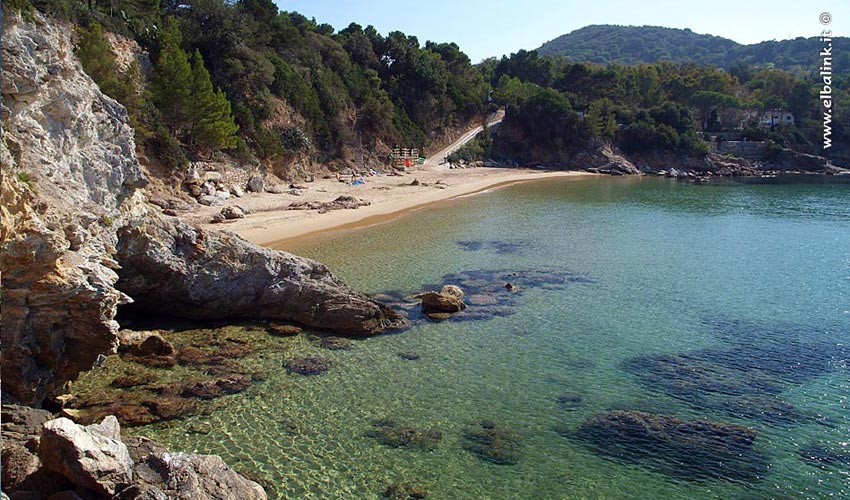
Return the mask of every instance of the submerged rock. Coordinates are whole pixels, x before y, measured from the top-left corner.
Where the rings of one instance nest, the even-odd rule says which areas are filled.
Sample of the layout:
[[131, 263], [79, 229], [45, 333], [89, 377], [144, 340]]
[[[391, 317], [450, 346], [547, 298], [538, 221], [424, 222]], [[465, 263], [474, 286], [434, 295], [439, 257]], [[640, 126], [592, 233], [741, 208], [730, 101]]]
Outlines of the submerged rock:
[[266, 326], [266, 330], [272, 335], [279, 336], [291, 336], [296, 335], [302, 333], [303, 329], [297, 326], [273, 322], [274, 323], [270, 323]]
[[128, 388], [149, 385], [156, 382], [157, 378], [156, 376], [150, 373], [130, 373], [114, 378], [110, 384], [110, 386], [118, 388]]
[[702, 420], [684, 421], [672, 416], [635, 411], [617, 411], [594, 415], [586, 420], [576, 432], [564, 434], [588, 445], [591, 449], [601, 454], [632, 462], [642, 463], [673, 476], [689, 479], [720, 478], [734, 480], [752, 480], [763, 476], [766, 471], [766, 459], [752, 448], [757, 435], [753, 429], [734, 424]]
[[519, 434], [512, 430], [488, 420], [482, 420], [475, 426], [467, 430], [464, 434], [464, 449], [472, 453], [481, 460], [499, 465], [514, 465], [519, 461], [521, 449], [521, 438]]
[[811, 465], [820, 467], [833, 466], [844, 468], [850, 467], [850, 449], [845, 442], [843, 447], [848, 448], [840, 451], [832, 447], [812, 443], [800, 448], [798, 455], [805, 461]]
[[404, 447], [409, 448], [415, 448], [426, 451], [431, 451], [435, 449], [442, 438], [442, 433], [436, 430], [420, 428], [408, 425], [401, 425], [393, 420], [387, 419], [373, 421], [373, 429], [369, 430], [365, 435], [376, 440], [386, 446], [394, 448]]
[[327, 371], [333, 366], [333, 362], [330, 359], [318, 356], [305, 356], [301, 357], [295, 358], [289, 360], [284, 363], [285, 368], [292, 373], [292, 372], [303, 375], [317, 375]]
[[320, 345], [324, 348], [330, 350], [348, 350], [352, 348], [352, 341], [348, 339], [340, 337], [330, 336], [328, 337], [323, 337], [320, 342]]
[[528, 246], [526, 243], [514, 242], [499, 240], [462, 240], [456, 242], [464, 251], [472, 251], [491, 250], [498, 254], [511, 254], [516, 253]]
[[[559, 290], [573, 283], [590, 284], [595, 280], [559, 269], [544, 268], [546, 269], [519, 271], [487, 270], [472, 270], [444, 275], [441, 284], [426, 284], [423, 288], [427, 290], [450, 289], [456, 287], [462, 291], [466, 301], [450, 294], [430, 292], [438, 296], [412, 295], [403, 291], [389, 291], [377, 296], [407, 317], [413, 323], [428, 319], [459, 321], [476, 321], [508, 316], [516, 313], [516, 303], [526, 290], [537, 288], [552, 290]], [[433, 300], [438, 303], [433, 312], [426, 313], [419, 301], [413, 299]], [[507, 281], [513, 284], [513, 290], [507, 290], [504, 285]]]
[[140, 343], [130, 346], [129, 351], [133, 354], [140, 356], [148, 356], [152, 355], [161, 356], [169, 356], [174, 355], [176, 351], [172, 345], [159, 334], [152, 334], [148, 336]]
[[233, 394], [244, 391], [252, 385], [252, 379], [249, 375], [239, 374], [232, 374], [222, 377], [198, 381], [187, 385], [179, 394], [184, 397], [191, 397], [206, 400], [213, 399], [228, 394]]
[[420, 355], [418, 352], [412, 351], [403, 351], [398, 353], [398, 355], [401, 359], [406, 360], [416, 360], [420, 359]]
[[558, 396], [556, 400], [557, 405], [561, 410], [570, 411], [574, 411], [580, 408], [583, 402], [583, 398], [580, 394], [569, 393]]
[[845, 353], [843, 347], [819, 342], [798, 343], [792, 340], [811, 337], [782, 326], [771, 328], [763, 325], [737, 321], [724, 320], [711, 323], [720, 335], [732, 337], [737, 342], [745, 338], [752, 344], [726, 349], [705, 349], [682, 353], [639, 356], [626, 361], [623, 366], [650, 390], [661, 391], [698, 408], [722, 411], [736, 417], [753, 419], [775, 425], [788, 425], [800, 423], [808, 417], [791, 404], [781, 400], [779, 396], [789, 384], [799, 384], [834, 369], [833, 360], [841, 358]]

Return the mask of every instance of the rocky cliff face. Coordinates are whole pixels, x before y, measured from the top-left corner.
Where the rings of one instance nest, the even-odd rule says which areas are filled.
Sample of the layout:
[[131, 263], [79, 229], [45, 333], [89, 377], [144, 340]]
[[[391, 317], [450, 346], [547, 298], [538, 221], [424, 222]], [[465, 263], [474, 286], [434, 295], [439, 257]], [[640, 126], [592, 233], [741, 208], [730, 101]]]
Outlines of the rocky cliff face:
[[113, 287], [117, 277], [111, 255], [117, 242], [116, 227], [143, 209], [136, 190], [147, 182], [135, 156], [133, 136], [124, 108], [101, 93], [74, 58], [69, 27], [50, 24], [39, 18], [32, 23], [6, 17], [3, 27], [2, 117], [4, 123], [2, 139], [2, 261], [2, 366], [3, 390], [22, 402], [37, 403], [81, 370], [90, 368], [100, 353], [109, 352], [117, 342], [116, 307], [129, 299]]
[[116, 307], [136, 298], [146, 309], [194, 318], [258, 317], [286, 319], [310, 326], [361, 334], [375, 333], [398, 320], [389, 310], [340, 283], [320, 264], [288, 254], [263, 249], [234, 236], [199, 231], [149, 212], [142, 189], [148, 181], [136, 158], [133, 136], [124, 107], [103, 94], [84, 72], [73, 54], [72, 29], [37, 16], [31, 22], [5, 16], [2, 40], [2, 179], [0, 236], [2, 276], [2, 383], [4, 399], [36, 405], [95, 363], [99, 355], [114, 352], [117, 345]]

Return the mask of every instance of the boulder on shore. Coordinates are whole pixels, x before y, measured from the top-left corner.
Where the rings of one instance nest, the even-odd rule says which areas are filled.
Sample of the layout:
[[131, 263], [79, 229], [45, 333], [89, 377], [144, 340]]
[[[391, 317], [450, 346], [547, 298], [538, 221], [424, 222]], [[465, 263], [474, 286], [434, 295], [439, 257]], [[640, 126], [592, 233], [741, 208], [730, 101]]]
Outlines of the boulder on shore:
[[260, 193], [264, 191], [264, 181], [262, 177], [258, 175], [252, 175], [247, 182], [246, 187], [247, 191], [256, 193]]

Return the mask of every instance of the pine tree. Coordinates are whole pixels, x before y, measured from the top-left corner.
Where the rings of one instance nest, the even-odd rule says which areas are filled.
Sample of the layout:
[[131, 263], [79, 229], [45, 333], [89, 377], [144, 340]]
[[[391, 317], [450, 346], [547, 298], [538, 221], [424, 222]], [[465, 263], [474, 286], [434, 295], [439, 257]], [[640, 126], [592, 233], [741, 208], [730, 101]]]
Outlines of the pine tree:
[[77, 27], [78, 42], [75, 47], [75, 53], [79, 59], [85, 71], [98, 85], [102, 92], [117, 100], [122, 91], [115, 64], [115, 56], [109, 44], [104, 37], [101, 25], [94, 23], [89, 28]]
[[196, 50], [192, 58], [191, 69], [192, 73], [189, 112], [189, 142], [191, 146], [196, 146], [206, 149], [224, 149], [236, 147], [236, 133], [239, 127], [234, 121], [229, 100], [221, 89], [214, 89], [210, 77], [200, 53]]
[[594, 136], [604, 140], [611, 141], [615, 137], [617, 129], [616, 121], [612, 103], [608, 98], [603, 98], [592, 102], [589, 107], [586, 118], [590, 129]]
[[169, 22], [164, 28], [160, 40], [160, 53], [155, 67], [156, 71], [156, 76], [151, 86], [151, 93], [154, 104], [161, 113], [163, 121], [173, 135], [177, 135], [185, 128], [190, 117], [190, 110], [192, 86], [192, 70], [187, 54], [180, 46], [180, 34], [175, 22]]

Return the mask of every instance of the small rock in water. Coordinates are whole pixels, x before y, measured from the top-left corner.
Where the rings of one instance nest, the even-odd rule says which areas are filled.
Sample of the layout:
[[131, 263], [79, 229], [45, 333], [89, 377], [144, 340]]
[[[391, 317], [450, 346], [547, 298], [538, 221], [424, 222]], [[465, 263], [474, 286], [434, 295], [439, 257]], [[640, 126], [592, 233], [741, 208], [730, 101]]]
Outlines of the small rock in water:
[[414, 351], [403, 351], [398, 353], [398, 355], [401, 359], [406, 360], [416, 360], [420, 359], [420, 354]]
[[184, 388], [180, 395], [184, 397], [191, 397], [206, 400], [212, 399], [227, 394], [232, 394], [243, 391], [252, 385], [252, 381], [250, 376], [242, 374], [231, 374], [220, 378], [204, 380], [193, 383]]

